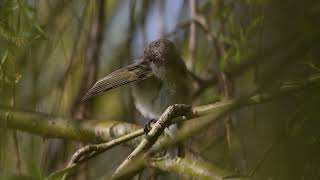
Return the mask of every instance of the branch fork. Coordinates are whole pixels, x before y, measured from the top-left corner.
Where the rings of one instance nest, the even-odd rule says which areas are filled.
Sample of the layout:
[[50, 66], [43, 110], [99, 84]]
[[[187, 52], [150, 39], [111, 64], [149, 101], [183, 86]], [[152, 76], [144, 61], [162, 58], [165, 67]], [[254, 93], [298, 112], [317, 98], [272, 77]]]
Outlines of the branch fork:
[[152, 128], [142, 140], [138, 146], [135, 149], [121, 164], [117, 169], [113, 175], [113, 179], [117, 179], [118, 175], [121, 175], [130, 165], [133, 162], [140, 157], [146, 157], [148, 150], [152, 147], [163, 132], [165, 128], [169, 126], [172, 122], [172, 120], [181, 116], [186, 116], [191, 115], [192, 106], [188, 105], [180, 104], [174, 104], [176, 105], [169, 106], [157, 121]]

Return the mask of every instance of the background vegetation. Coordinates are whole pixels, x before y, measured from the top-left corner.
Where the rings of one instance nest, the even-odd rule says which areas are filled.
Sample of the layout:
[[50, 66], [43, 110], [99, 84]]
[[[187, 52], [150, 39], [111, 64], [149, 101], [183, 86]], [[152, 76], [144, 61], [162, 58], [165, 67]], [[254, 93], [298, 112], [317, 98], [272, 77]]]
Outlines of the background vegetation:
[[[229, 111], [216, 123], [212, 123], [199, 133], [192, 133], [188, 140], [188, 149], [211, 166], [216, 166], [228, 173], [221, 174], [240, 178], [265, 179], [320, 179], [320, 120], [319, 104], [320, 100], [320, 45], [320, 2], [310, 0], [301, 1], [295, 0], [155, 0], [95, 0], [91, 1], [79, 0], [0, 0], [0, 179], [42, 179], [66, 166], [72, 154], [82, 146], [88, 143], [103, 142], [114, 138], [111, 132], [116, 125], [127, 127], [123, 133], [130, 132], [142, 126], [142, 117], [135, 111], [128, 85], [104, 94], [85, 104], [80, 102], [81, 98], [97, 79], [120, 67], [130, 64], [143, 53], [143, 47], [148, 43], [160, 37], [166, 37], [175, 42], [190, 71], [199, 77], [193, 105], [204, 105], [210, 103], [238, 99], [251, 94], [270, 94], [271, 100], [258, 102], [250, 106], [241, 105]], [[110, 177], [118, 166], [132, 150], [133, 145], [129, 146], [119, 145], [74, 170], [69, 179], [97, 179]], [[173, 168], [169, 168], [159, 165], [150, 165], [135, 178], [149, 179], [154, 178], [190, 179], [198, 174], [193, 171], [183, 173], [179, 164]], [[282, 92], [283, 87], [299, 86], [292, 91]], [[211, 179], [224, 178], [218, 174]], [[208, 170], [215, 174], [214, 168]]]

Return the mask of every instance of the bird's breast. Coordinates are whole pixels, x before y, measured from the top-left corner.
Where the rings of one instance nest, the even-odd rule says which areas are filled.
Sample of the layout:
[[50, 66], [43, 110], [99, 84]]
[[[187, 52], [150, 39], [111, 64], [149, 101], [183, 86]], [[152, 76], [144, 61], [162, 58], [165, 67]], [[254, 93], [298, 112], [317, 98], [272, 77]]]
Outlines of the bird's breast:
[[152, 77], [143, 81], [135, 83], [133, 86], [133, 95], [136, 108], [137, 108], [144, 117], [152, 119], [157, 119], [165, 110], [168, 106], [175, 104], [183, 103], [185, 104], [190, 102], [190, 96], [191, 98], [190, 90], [188, 82], [183, 79], [177, 80], [166, 81], [162, 81], [154, 77]]

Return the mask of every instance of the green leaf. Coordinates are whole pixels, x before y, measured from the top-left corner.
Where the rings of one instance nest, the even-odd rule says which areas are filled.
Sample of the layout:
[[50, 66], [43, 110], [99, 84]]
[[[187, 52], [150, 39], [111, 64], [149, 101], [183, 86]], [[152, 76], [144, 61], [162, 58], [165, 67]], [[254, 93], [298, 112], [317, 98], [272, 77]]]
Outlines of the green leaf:
[[19, 47], [22, 46], [26, 45], [27, 41], [27, 35], [25, 34], [19, 34], [13, 33], [13, 30], [9, 29], [7, 29], [4, 25], [0, 23], [0, 36], [1, 36], [6, 40], [14, 44]]
[[22, 75], [18, 73], [12, 73], [14, 74], [9, 74], [5, 76], [4, 81], [5, 79], [5, 83], [12, 84], [17, 84], [20, 80], [22, 77]]
[[41, 36], [38, 35], [35, 36], [35, 39], [42, 37], [40, 36], [45, 37], [43, 38], [48, 39], [47, 35], [43, 28], [38, 24], [34, 23], [33, 25], [35, 29], [39, 32]]
[[225, 67], [229, 58], [230, 58], [232, 52], [230, 48], [228, 51], [226, 51], [225, 55], [224, 53], [220, 61], [219, 62], [220, 69], [222, 69], [222, 71]]
[[17, 84], [20, 80], [22, 77], [22, 75], [18, 73], [17, 73], [13, 76], [15, 76], [14, 83]]
[[7, 48], [3, 55], [1, 60], [1, 64], [4, 64], [8, 56], [8, 55], [9, 52]]
[[263, 16], [259, 16], [257, 17], [253, 20], [252, 21], [248, 26], [246, 29], [246, 34], [247, 36], [251, 34], [255, 33], [258, 28], [263, 22]]

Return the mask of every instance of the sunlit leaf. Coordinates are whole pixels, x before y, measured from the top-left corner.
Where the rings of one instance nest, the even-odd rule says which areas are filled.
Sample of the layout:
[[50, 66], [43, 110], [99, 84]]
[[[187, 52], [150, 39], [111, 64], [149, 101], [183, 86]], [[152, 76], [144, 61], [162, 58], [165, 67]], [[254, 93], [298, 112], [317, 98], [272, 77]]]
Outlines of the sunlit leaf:
[[1, 59], [1, 64], [4, 64], [8, 56], [9, 51], [7, 50], [6, 50], [3, 55]]
[[17, 84], [19, 82], [22, 77], [22, 75], [18, 73], [16, 73], [15, 76], [14, 84], [15, 82]]

